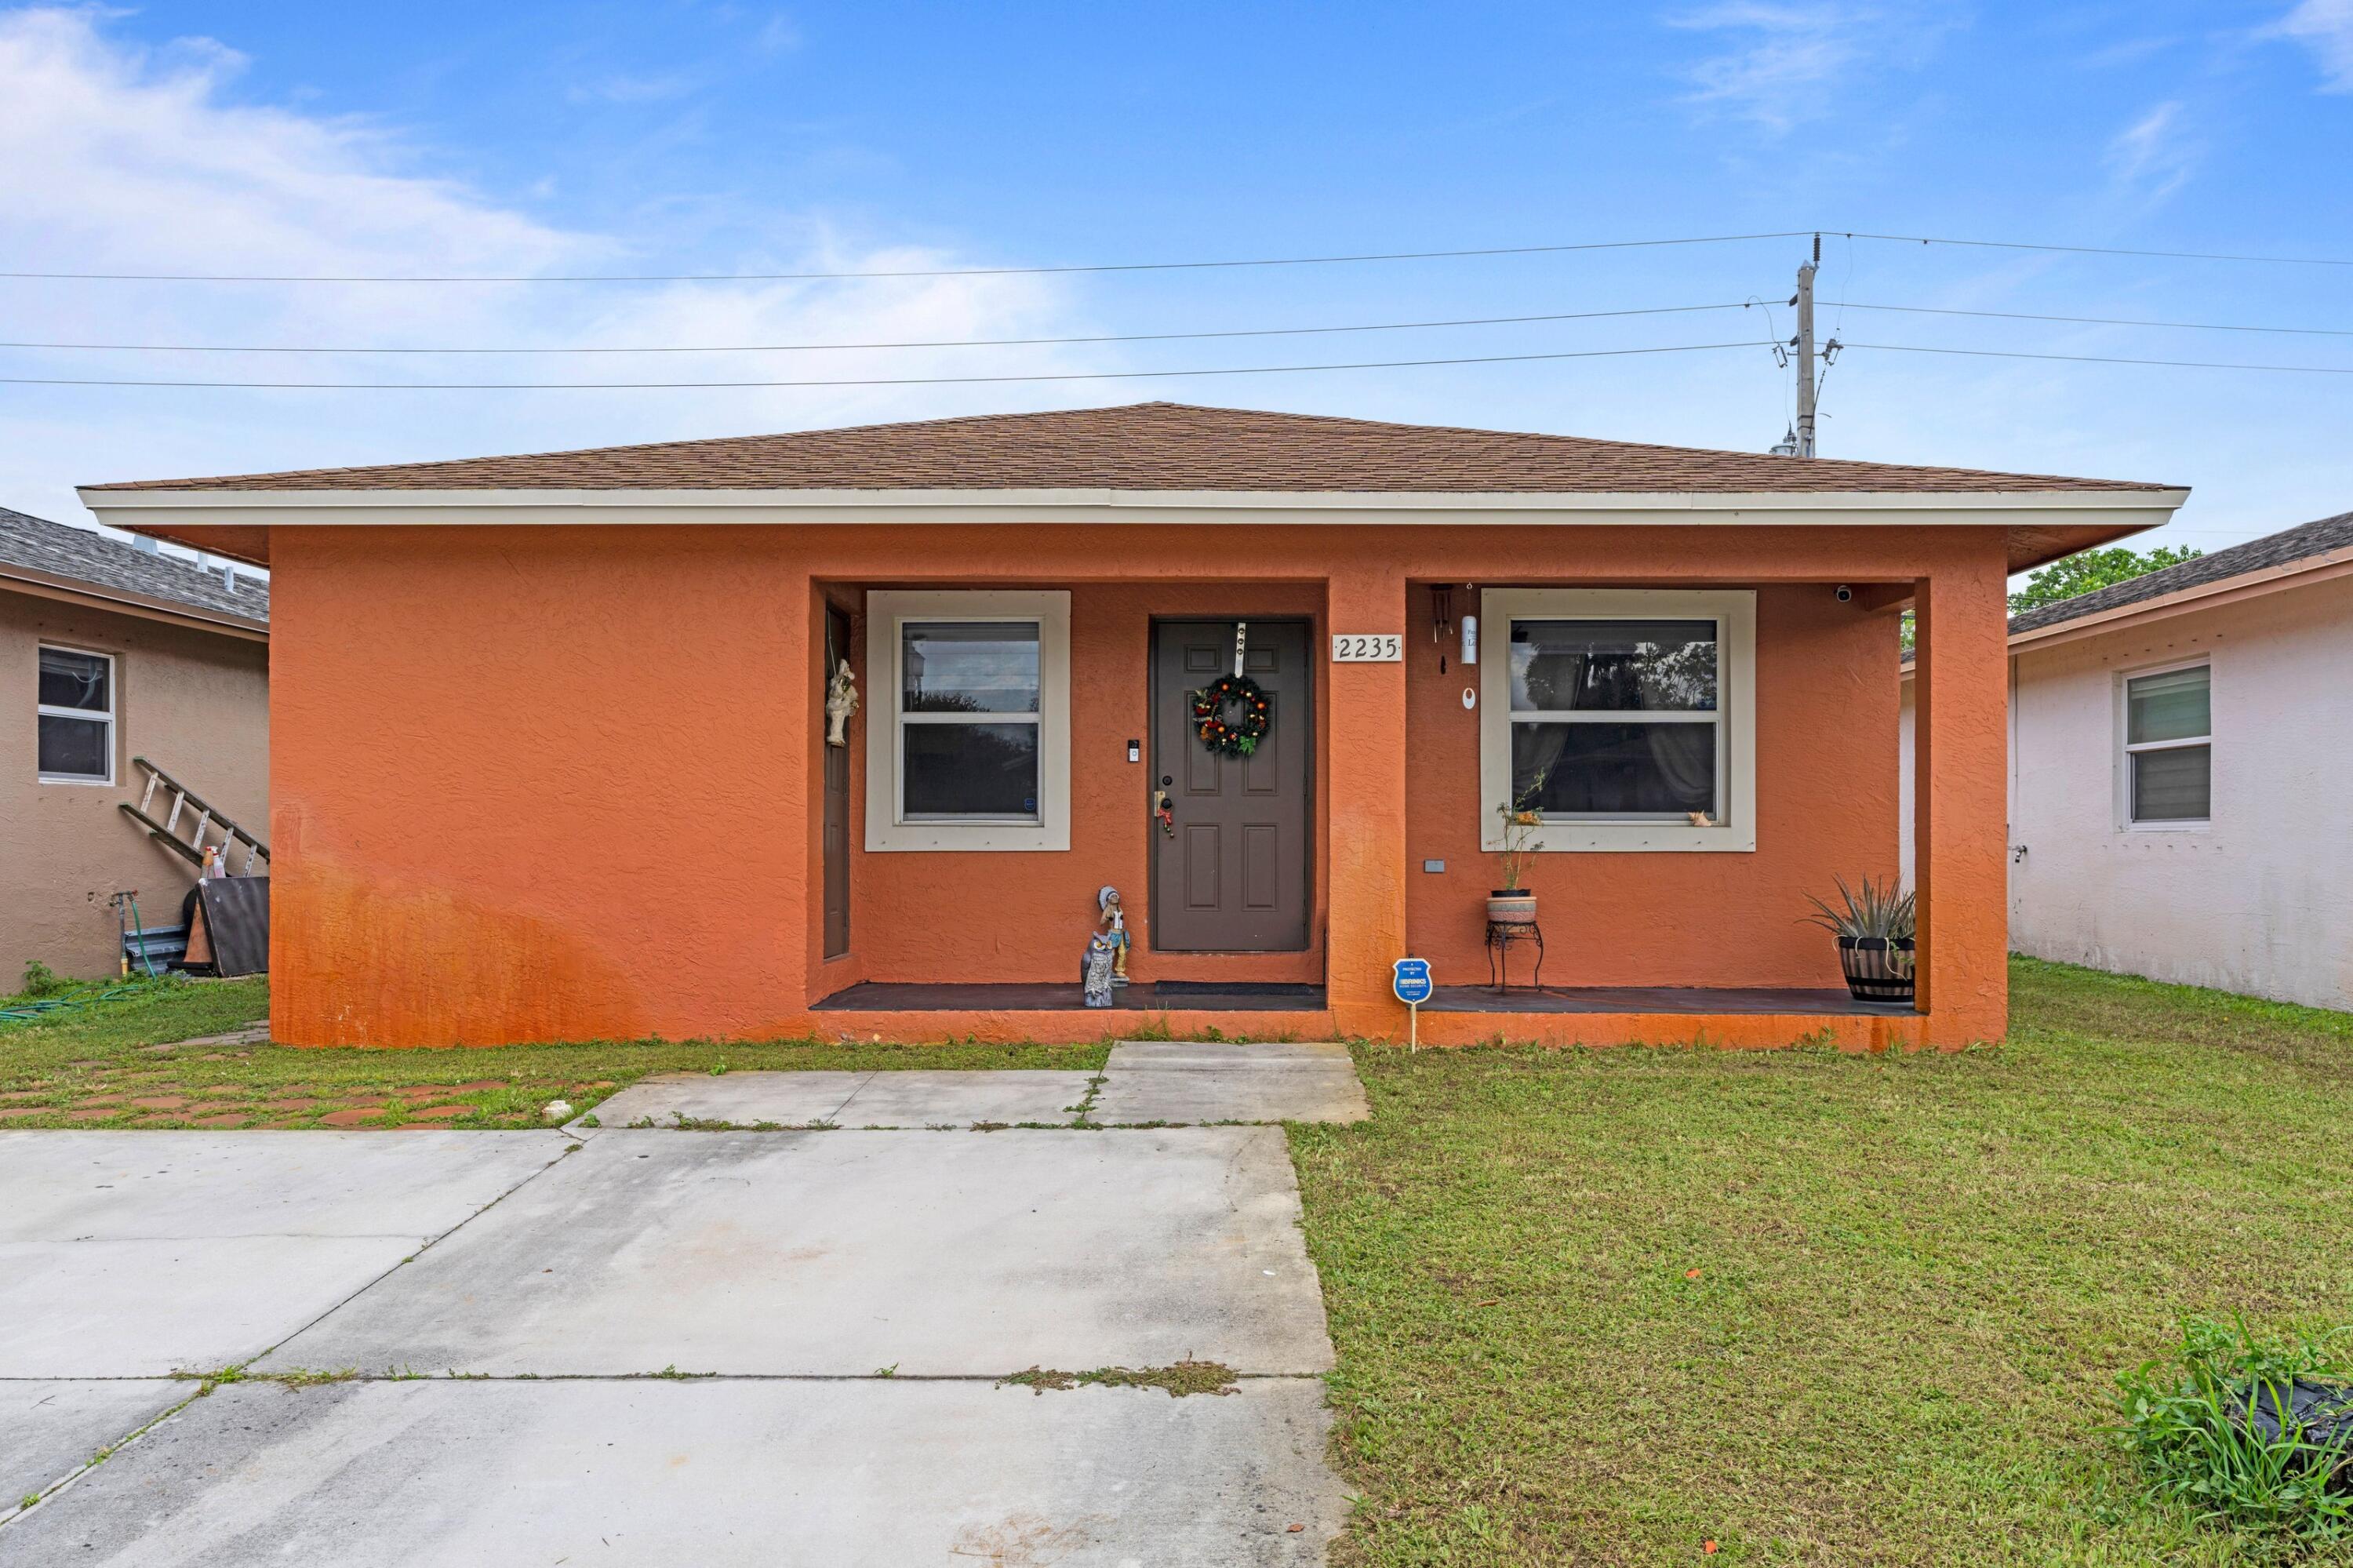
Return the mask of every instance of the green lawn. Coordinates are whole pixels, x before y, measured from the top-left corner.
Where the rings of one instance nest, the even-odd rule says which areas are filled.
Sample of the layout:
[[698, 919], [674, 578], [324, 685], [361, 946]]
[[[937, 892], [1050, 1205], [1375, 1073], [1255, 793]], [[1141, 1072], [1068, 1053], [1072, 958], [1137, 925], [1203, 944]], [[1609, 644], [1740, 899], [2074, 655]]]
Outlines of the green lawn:
[[2256, 1546], [2150, 1509], [2106, 1437], [2118, 1373], [2177, 1343], [2182, 1316], [2242, 1313], [2258, 1325], [2353, 1320], [2353, 1018], [2021, 960], [2014, 965], [2014, 1038], [2001, 1049], [1895, 1058], [1671, 1050], [1359, 1052], [1376, 1114], [1368, 1124], [1290, 1131], [1340, 1364], [1331, 1380], [1342, 1468], [1364, 1497], [1339, 1563], [2221, 1563], [2249, 1561]]
[[1014, 1045], [631, 1041], [434, 1050], [296, 1049], [255, 1042], [206, 1040], [261, 1019], [268, 1011], [267, 981], [258, 980], [138, 983], [122, 996], [0, 1030], [0, 1128], [73, 1127], [269, 1128], [445, 1126], [506, 1128], [542, 1125], [542, 1108], [559, 1097], [582, 1111], [643, 1075], [681, 1071], [898, 1067], [1100, 1067], [1108, 1047]]

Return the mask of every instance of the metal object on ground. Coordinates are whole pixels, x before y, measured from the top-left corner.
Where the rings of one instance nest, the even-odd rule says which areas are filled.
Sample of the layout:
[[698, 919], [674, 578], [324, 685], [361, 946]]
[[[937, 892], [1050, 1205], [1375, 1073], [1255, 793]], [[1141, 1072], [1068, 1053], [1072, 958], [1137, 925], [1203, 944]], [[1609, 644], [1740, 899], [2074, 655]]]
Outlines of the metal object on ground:
[[[270, 856], [267, 844], [206, 803], [144, 757], [134, 757], [134, 766], [147, 772], [147, 783], [139, 803], [121, 802], [120, 810], [147, 829], [153, 837], [193, 864], [203, 867], [206, 849], [218, 850], [222, 865], [238, 877], [253, 874], [257, 861], [267, 863]], [[159, 787], [172, 794], [171, 810], [161, 822], [151, 814]], [[179, 837], [179, 824], [194, 807], [189, 838]], [[241, 863], [232, 865], [232, 851], [240, 844], [245, 846]], [[221, 832], [217, 842], [206, 843], [206, 834], [216, 828]]]

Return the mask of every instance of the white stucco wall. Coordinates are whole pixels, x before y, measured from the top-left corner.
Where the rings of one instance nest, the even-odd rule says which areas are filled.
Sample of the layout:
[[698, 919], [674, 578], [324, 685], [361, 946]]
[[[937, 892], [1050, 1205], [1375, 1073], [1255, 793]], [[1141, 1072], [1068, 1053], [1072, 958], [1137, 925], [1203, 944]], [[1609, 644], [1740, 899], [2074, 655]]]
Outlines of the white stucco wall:
[[[2010, 865], [2010, 943], [2029, 955], [2335, 1009], [2353, 1010], [2353, 579], [2340, 578], [2012, 656], [2010, 842], [2027, 851]], [[2212, 821], [2207, 828], [2165, 831], [2125, 827], [2120, 802], [2119, 685], [2124, 675], [2201, 656], [2211, 662], [2213, 737]], [[1907, 681], [1902, 708], [1904, 872], [1912, 874], [1912, 699]]]

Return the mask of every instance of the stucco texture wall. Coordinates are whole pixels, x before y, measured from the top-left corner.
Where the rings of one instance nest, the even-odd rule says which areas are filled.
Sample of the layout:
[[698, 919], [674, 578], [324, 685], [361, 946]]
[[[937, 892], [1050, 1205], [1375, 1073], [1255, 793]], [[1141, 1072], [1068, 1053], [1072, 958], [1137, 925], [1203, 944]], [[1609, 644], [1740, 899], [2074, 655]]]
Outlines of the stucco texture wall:
[[[2031, 955], [2329, 1008], [2353, 1010], [2353, 841], [2342, 787], [2353, 743], [2353, 582], [2339, 578], [2017, 655], [2011, 840], [2027, 851], [2010, 871], [2012, 942]], [[2210, 660], [2213, 736], [2211, 826], [2176, 831], [2127, 828], [2119, 800], [2118, 683], [2135, 671], [2202, 657]]]
[[[1757, 587], [1759, 849], [1756, 853], [1546, 854], [1538, 868], [1554, 984], [1837, 985], [1829, 938], [1799, 922], [1803, 892], [1895, 865], [1895, 655], [1892, 617], [1835, 603], [1832, 583], [1957, 574], [1999, 602], [2000, 529], [1779, 525], [1694, 530], [1655, 526], [1340, 528], [750, 525], [280, 526], [271, 537], [276, 653], [274, 1028], [290, 1044], [432, 1044], [598, 1036], [801, 1033], [850, 1024], [808, 1004], [857, 980], [1071, 980], [1101, 883], [1121, 885], [1138, 920], [1136, 977], [1326, 980], [1343, 1030], [1403, 1033], [1387, 963], [1409, 947], [1432, 957], [1446, 982], [1483, 977], [1479, 914], [1496, 859], [1481, 852], [1475, 717], [1460, 707], [1461, 671], [1439, 671], [1423, 582]], [[1057, 853], [865, 852], [862, 771], [851, 779], [851, 953], [821, 956], [822, 607], [860, 609], [871, 588], [1068, 588], [1072, 595], [1072, 848]], [[1304, 954], [1156, 955], [1148, 944], [1149, 768], [1125, 762], [1125, 741], [1145, 736], [1151, 619], [1238, 614], [1308, 617], [1320, 657], [1328, 631], [1405, 633], [1407, 662], [1319, 669], [1313, 944]], [[1947, 952], [1970, 969], [1995, 952], [1989, 1002], [1956, 1022], [1954, 1043], [2000, 1033], [2000, 904], [1959, 908]], [[1947, 723], [1999, 722], [1999, 683], [1953, 685]], [[1996, 829], [1944, 840], [1953, 864], [1999, 863], [1999, 782], [1989, 779]], [[930, 1013], [911, 1038], [937, 1038], [995, 1023], [974, 1014]], [[849, 755], [863, 770], [863, 727], [888, 716], [869, 678]], [[849, 645], [863, 678], [863, 619]]]
[[[1316, 983], [1324, 978], [1322, 835], [1310, 844], [1310, 939], [1303, 951], [1226, 954], [1156, 952], [1152, 948], [1150, 893], [1152, 753], [1148, 685], [1153, 621], [1156, 619], [1294, 619], [1311, 623], [1310, 648], [1322, 647], [1323, 594], [1307, 584], [1094, 583], [1071, 588], [1071, 839], [1068, 852], [868, 852], [864, 847], [865, 725], [889, 722], [889, 693], [875, 691], [865, 669], [864, 592], [840, 584], [828, 589], [836, 601], [855, 609], [852, 662], [865, 703], [851, 744], [852, 945], [846, 958], [817, 960], [819, 996], [858, 980], [943, 982], [1071, 980], [1095, 922], [1097, 891], [1106, 884], [1121, 887], [1133, 937], [1130, 972], [1135, 980], [1202, 980]], [[1311, 718], [1322, 751], [1324, 666], [1320, 658]], [[1320, 824], [1325, 779], [1311, 769]], [[1126, 743], [1142, 739], [1145, 760], [1127, 763]], [[812, 910], [812, 937], [821, 942], [822, 926]]]
[[[174, 924], [195, 869], [153, 842], [117, 810], [119, 801], [136, 799], [142, 779], [131, 758], [145, 755], [236, 821], [260, 832], [268, 821], [269, 680], [267, 644], [0, 589], [0, 993], [15, 990], [27, 962], [37, 959], [63, 975], [90, 979], [118, 972], [117, 917], [106, 901], [117, 890], [135, 890], [144, 920]], [[36, 720], [38, 647], [44, 642], [116, 655], [115, 784], [41, 783]]]
[[[1833, 942], [1804, 919], [1807, 893], [1834, 895], [1833, 875], [1888, 877], [1897, 863], [1896, 711], [1897, 646], [1891, 615], [1861, 615], [1837, 603], [1828, 585], [1767, 586], [1757, 596], [1757, 849], [1752, 853], [1546, 852], [1537, 855], [1526, 884], [1537, 892], [1546, 940], [1544, 980], [1548, 986], [1842, 986]], [[1463, 709], [1460, 693], [1474, 682], [1451, 659], [1443, 673], [1429, 633], [1429, 589], [1414, 590], [1409, 655], [1408, 881], [1409, 940], [1446, 983], [1485, 981], [1484, 894], [1501, 884], [1501, 855], [1481, 852], [1481, 832], [1495, 804], [1479, 797], [1479, 713]], [[1513, 953], [1514, 976], [1525, 980], [1533, 958], [1524, 948]], [[1446, 862], [1440, 875], [1420, 869], [1431, 858]], [[1482, 708], [1503, 694], [1481, 693]]]

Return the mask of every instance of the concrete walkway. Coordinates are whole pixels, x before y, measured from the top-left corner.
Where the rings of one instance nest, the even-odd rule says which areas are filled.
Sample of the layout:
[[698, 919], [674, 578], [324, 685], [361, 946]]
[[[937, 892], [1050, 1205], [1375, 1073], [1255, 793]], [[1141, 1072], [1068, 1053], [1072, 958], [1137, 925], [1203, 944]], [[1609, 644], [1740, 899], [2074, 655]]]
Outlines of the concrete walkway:
[[[654, 1127], [938, 1128], [971, 1126], [1068, 1127], [1359, 1121], [1370, 1115], [1365, 1092], [1345, 1045], [1325, 1043], [1212, 1044], [1123, 1041], [1113, 1047], [1103, 1074], [1045, 1071], [762, 1072], [669, 1075], [649, 1078], [610, 1097], [593, 1111], [594, 1125], [605, 1128]], [[591, 1126], [584, 1117], [572, 1130]]]
[[[1324, 1457], [1329, 1343], [1282, 1134], [1272, 1127], [858, 1131], [853, 1106], [921, 1128], [997, 1126], [1047, 1105], [1066, 1121], [1103, 1088], [1085, 1074], [737, 1075], [682, 1081], [741, 1097], [716, 1116], [670, 1082], [646, 1086], [692, 1119], [831, 1122], [844, 1130], [531, 1133], [0, 1133], [0, 1489], [42, 1500], [0, 1523], [0, 1563], [1318, 1563], [1347, 1506]], [[1024, 1369], [1165, 1368], [1189, 1360], [1232, 1369], [1231, 1393], [1175, 1398], [1155, 1387], [1000, 1385]], [[170, 1372], [249, 1369], [202, 1397]]]

